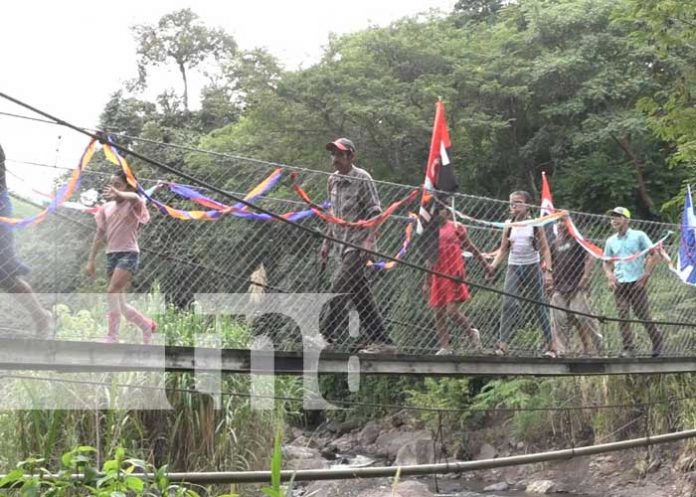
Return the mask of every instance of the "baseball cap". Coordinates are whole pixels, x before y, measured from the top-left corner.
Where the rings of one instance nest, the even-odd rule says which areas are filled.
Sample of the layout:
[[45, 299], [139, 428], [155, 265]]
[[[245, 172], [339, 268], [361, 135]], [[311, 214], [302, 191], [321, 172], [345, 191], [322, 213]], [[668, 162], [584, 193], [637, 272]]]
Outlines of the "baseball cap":
[[628, 219], [631, 219], [631, 214], [629, 210], [627, 208], [623, 207], [616, 207], [612, 209], [607, 211], [606, 214], [612, 216], [620, 216], [624, 217]]
[[342, 151], [346, 151], [350, 150], [351, 152], [355, 153], [356, 149], [353, 143], [350, 139], [344, 138], [339, 138], [334, 141], [327, 143], [326, 148], [328, 150], [337, 149]]

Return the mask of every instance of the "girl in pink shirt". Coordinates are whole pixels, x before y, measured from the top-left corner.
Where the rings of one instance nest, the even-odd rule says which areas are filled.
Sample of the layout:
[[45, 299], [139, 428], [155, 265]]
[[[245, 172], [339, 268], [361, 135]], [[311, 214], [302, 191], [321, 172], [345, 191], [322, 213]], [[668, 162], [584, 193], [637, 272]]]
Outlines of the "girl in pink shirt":
[[126, 303], [125, 294], [139, 265], [139, 248], [137, 240], [140, 225], [148, 222], [150, 218], [145, 201], [128, 181], [124, 172], [118, 172], [104, 189], [105, 198], [109, 201], [100, 207], [96, 215], [97, 231], [94, 238], [86, 270], [89, 275], [95, 277], [95, 258], [103, 243], [106, 242], [107, 274], [109, 281], [107, 296], [109, 310], [107, 314], [108, 322], [108, 332], [105, 342], [110, 343], [117, 343], [121, 317], [123, 316], [142, 330], [144, 343], [149, 343], [158, 324]]

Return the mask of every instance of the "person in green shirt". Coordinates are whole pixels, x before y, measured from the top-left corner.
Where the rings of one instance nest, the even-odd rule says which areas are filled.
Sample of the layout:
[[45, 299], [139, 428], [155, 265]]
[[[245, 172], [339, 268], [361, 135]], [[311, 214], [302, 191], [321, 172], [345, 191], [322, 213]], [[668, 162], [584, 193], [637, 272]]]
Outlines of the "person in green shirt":
[[[629, 319], [631, 307], [637, 319], [645, 321], [644, 326], [652, 342], [652, 356], [658, 356], [662, 353], [663, 343], [663, 338], [661, 333], [653, 322], [650, 314], [647, 285], [657, 260], [655, 254], [649, 253], [631, 260], [617, 262], [605, 261], [603, 265], [609, 286], [614, 294], [618, 315], [622, 319]], [[648, 236], [642, 231], [629, 228], [631, 216], [630, 211], [623, 207], [617, 207], [607, 212], [612, 228], [616, 233], [609, 238], [605, 244], [604, 255], [610, 257], [625, 257], [642, 252], [653, 246]], [[623, 321], [619, 323], [621, 331], [623, 344], [622, 356], [631, 356], [636, 352], [630, 323]]]

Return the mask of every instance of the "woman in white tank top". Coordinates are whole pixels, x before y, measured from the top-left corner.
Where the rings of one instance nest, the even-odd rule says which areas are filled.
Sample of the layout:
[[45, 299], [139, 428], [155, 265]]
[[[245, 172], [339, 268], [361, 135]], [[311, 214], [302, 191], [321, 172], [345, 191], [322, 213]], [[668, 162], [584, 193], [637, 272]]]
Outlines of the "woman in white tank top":
[[[529, 307], [533, 307], [533, 314], [542, 330], [545, 342], [545, 356], [555, 357], [556, 353], [552, 338], [549, 314], [547, 307], [519, 300], [513, 296], [518, 295], [537, 301], [545, 302], [544, 287], [548, 290], [553, 287], [551, 254], [543, 228], [531, 227], [506, 227], [503, 232], [500, 248], [490, 267], [492, 275], [507, 255], [508, 268], [506, 272], [504, 290], [512, 296], [504, 296], [500, 320], [499, 337], [496, 347], [496, 355], [507, 355], [509, 345], [517, 330], [526, 324], [524, 318]], [[529, 205], [531, 201], [530, 193], [517, 191], [510, 195], [510, 206], [511, 222], [524, 220], [530, 217]], [[543, 277], [540, 263], [543, 257], [544, 263]]]

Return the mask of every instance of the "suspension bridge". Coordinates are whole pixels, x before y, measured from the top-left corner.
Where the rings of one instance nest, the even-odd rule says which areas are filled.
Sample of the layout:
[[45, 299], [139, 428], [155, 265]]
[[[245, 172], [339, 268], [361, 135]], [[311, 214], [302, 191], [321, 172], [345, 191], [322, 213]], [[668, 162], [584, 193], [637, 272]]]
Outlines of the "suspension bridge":
[[[434, 355], [441, 347], [436, 314], [423, 293], [423, 280], [438, 273], [424, 263], [422, 242], [411, 231], [417, 204], [406, 202], [416, 187], [374, 180], [383, 207], [400, 204], [379, 226], [380, 237], [365, 273], [394, 349], [389, 353], [363, 354], [364, 332], [358, 329], [336, 335], [330, 348], [306, 350], [305, 333], [290, 316], [317, 312], [316, 304], [290, 309], [275, 308], [246, 318], [203, 319], [191, 311], [201, 294], [322, 295], [330, 292], [335, 260], [325, 270], [317, 256], [324, 239], [342, 245], [326, 233], [326, 223], [307, 203], [309, 199], [324, 200], [329, 173], [214, 151], [115, 134], [112, 147], [127, 155], [143, 189], [156, 198], [151, 222], [141, 230], [142, 264], [133, 291], [161, 298], [165, 309], [159, 319], [161, 344], [144, 345], [137, 330], [125, 330], [119, 344], [100, 344], [105, 329], [104, 302], [81, 307], [62, 303], [60, 296], [99, 291], [83, 277], [82, 269], [96, 225], [88, 207], [77, 203], [59, 208], [38, 225], [16, 232], [19, 255], [34, 269], [30, 280], [46, 305], [55, 309], [56, 335], [49, 340], [32, 340], [31, 325], [6, 294], [0, 302], [5, 319], [0, 368], [75, 371], [124, 371], [128, 370], [207, 371], [296, 374], [309, 370], [321, 373], [345, 373], [351, 368], [364, 374], [424, 375], [569, 375], [696, 372], [696, 294], [664, 264], [658, 264], [648, 285], [650, 320], [620, 318], [599, 261], [592, 261], [586, 291], [591, 307], [585, 311], [572, 310], [564, 328], [553, 323], [562, 358], [541, 357], [546, 341], [536, 320], [540, 310], [551, 315], [565, 309], [524, 291], [512, 294], [505, 288], [503, 274], [491, 281], [481, 264], [465, 251], [466, 275], [438, 275], [468, 285], [472, 295], [460, 308], [480, 334], [481, 344], [472, 342], [459, 321], [445, 322], [455, 352], [450, 355]], [[464, 194], [452, 194], [452, 212], [463, 213], [469, 240], [485, 254], [493, 254], [501, 242], [500, 222], [508, 217], [508, 202]], [[630, 226], [661, 242], [662, 252], [675, 259], [679, 244], [679, 225], [633, 220]], [[612, 233], [608, 217], [570, 211], [573, 223], [585, 237], [601, 246]], [[500, 328], [502, 299], [512, 297], [516, 304], [506, 310], [517, 331], [505, 358], [493, 355]], [[100, 188], [115, 171], [113, 164], [100, 162], [81, 172], [81, 185], [75, 196]], [[7, 155], [18, 182], [47, 167]], [[664, 339], [659, 357], [651, 357], [653, 350], [644, 325], [657, 324]], [[619, 357], [623, 347], [622, 328], [627, 323], [632, 329], [636, 347], [632, 357]], [[574, 325], [581, 318], [592, 324], [597, 339], [589, 349]], [[185, 165], [177, 169], [148, 156], [166, 150]], [[216, 220], [204, 221], [171, 212], [190, 213], [204, 205]], [[194, 337], [217, 333], [219, 341], [215, 347], [202, 346]], [[51, 122], [89, 135], [93, 133], [38, 111]], [[270, 347], [255, 351], [253, 342], [259, 336], [269, 337]], [[298, 197], [292, 189], [298, 185], [308, 198]], [[273, 178], [273, 187], [253, 196]], [[532, 217], [539, 215], [539, 208], [530, 205]], [[26, 207], [33, 202], [14, 199]], [[71, 167], [65, 167], [64, 181]]]

